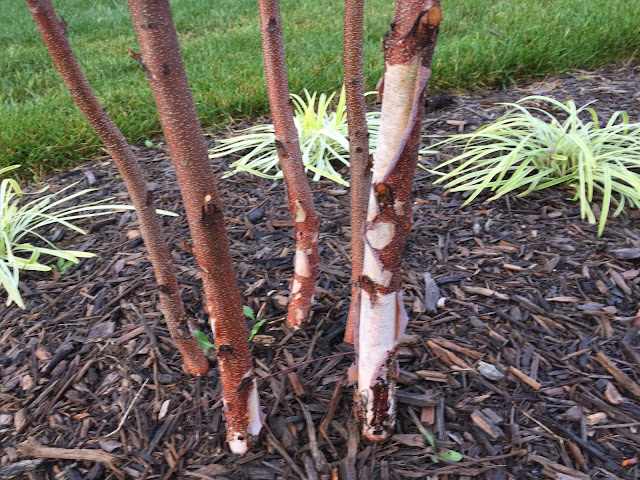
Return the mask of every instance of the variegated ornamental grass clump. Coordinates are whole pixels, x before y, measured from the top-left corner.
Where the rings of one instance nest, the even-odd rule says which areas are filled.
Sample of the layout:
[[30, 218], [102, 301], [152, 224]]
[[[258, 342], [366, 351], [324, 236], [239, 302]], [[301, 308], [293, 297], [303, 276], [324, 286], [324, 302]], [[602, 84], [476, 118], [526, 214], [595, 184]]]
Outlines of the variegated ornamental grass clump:
[[[349, 145], [345, 92], [343, 87], [334, 111], [329, 110], [336, 93], [330, 95], [313, 93], [304, 90], [304, 98], [295, 94], [291, 94], [294, 110], [294, 122], [297, 130], [305, 169], [314, 173], [313, 180], [318, 181], [322, 176], [345, 186], [350, 185], [336, 169], [332, 163], [336, 161], [349, 167]], [[274, 128], [272, 124], [254, 126], [240, 131], [241, 135], [219, 140], [220, 144], [210, 151], [210, 158], [219, 158], [249, 150], [246, 154], [230, 165], [233, 170], [225, 174], [226, 178], [242, 171], [246, 171], [260, 177], [275, 179], [282, 178], [276, 149]], [[375, 149], [380, 120], [378, 112], [368, 112], [367, 119], [371, 150]]]
[[[619, 215], [626, 206], [640, 208], [640, 123], [630, 123], [626, 112], [615, 112], [604, 126], [600, 126], [597, 112], [587, 104], [577, 109], [574, 101], [561, 102], [544, 96], [529, 96], [516, 103], [506, 103], [512, 108], [504, 116], [472, 133], [455, 135], [434, 145], [421, 153], [427, 154], [453, 147], [462, 148], [462, 153], [438, 165], [435, 172], [448, 167], [453, 169], [435, 181], [454, 191], [472, 191], [465, 204], [469, 203], [487, 189], [492, 192], [490, 201], [513, 191], [519, 190], [518, 196], [557, 185], [567, 187], [576, 192], [573, 199], [580, 202], [581, 217], [596, 224], [595, 204], [599, 203], [599, 220], [598, 235], [602, 234], [613, 203], [613, 216]], [[555, 113], [559, 113], [566, 119], [560, 120], [553, 114], [541, 108], [523, 106], [522, 103], [533, 101], [545, 102], [551, 105]]]
[[[68, 192], [75, 184], [70, 185], [52, 194], [40, 195], [50, 187], [46, 186], [33, 193], [24, 192], [15, 179], [5, 178], [0, 183], [0, 285], [8, 292], [7, 307], [15, 302], [20, 308], [25, 308], [19, 289], [20, 270], [28, 270], [46, 272], [53, 270], [51, 266], [40, 261], [41, 256], [55, 257], [77, 264], [81, 258], [93, 257], [94, 254], [82, 251], [60, 249], [46, 238], [43, 231], [53, 226], [59, 226], [81, 234], [87, 233], [73, 222], [77, 220], [133, 208], [125, 205], [104, 205], [108, 199], [78, 205], [68, 206], [70, 202], [95, 189], [86, 189], [69, 194]], [[20, 167], [16, 165], [0, 169], [0, 175]], [[21, 203], [21, 198], [35, 194], [35, 199]]]

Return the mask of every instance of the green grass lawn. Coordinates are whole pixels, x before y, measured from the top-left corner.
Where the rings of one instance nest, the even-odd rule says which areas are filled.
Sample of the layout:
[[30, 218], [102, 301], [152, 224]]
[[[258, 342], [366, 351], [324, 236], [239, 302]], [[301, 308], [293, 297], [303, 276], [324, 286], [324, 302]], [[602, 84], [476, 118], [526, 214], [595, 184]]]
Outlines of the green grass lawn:
[[[431, 80], [431, 91], [446, 91], [507, 85], [520, 78], [536, 77], [640, 57], [640, 20], [637, 1], [555, 0], [442, 0], [444, 17]], [[3, 16], [0, 32], [0, 166], [18, 163], [36, 174], [68, 167], [100, 151], [100, 143], [73, 103], [48, 55], [26, 6], [18, 0], [0, 0]], [[268, 106], [263, 76], [256, 0], [219, 0], [212, 2], [173, 0], [172, 4], [187, 70], [203, 127], [213, 129], [237, 118], [247, 118], [267, 112]], [[81, 66], [105, 108], [133, 144], [161, 133], [147, 81], [137, 63], [127, 56], [128, 49], [138, 50], [125, 0], [57, 0], [55, 6], [68, 23], [69, 38]], [[341, 84], [342, 1], [336, 0], [282, 0], [286, 49], [292, 91], [311, 90], [326, 92], [338, 89]], [[392, 0], [366, 0], [365, 71], [369, 88], [373, 88], [382, 73], [381, 41], [392, 15]]]

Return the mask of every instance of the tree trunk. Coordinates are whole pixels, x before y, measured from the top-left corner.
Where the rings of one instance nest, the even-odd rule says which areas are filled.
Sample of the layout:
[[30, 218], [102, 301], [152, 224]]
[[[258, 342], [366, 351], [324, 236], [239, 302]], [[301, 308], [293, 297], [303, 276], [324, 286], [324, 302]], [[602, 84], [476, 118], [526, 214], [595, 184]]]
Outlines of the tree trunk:
[[74, 100], [111, 155], [124, 181], [139, 219], [141, 235], [147, 248], [159, 288], [159, 294], [164, 315], [171, 335], [184, 359], [187, 370], [191, 375], [203, 375], [208, 372], [209, 366], [197, 341], [191, 333], [189, 321], [186, 317], [168, 247], [164, 239], [159, 220], [155, 210], [152, 194], [148, 191], [143, 172], [123, 135], [103, 109], [83, 74], [74, 56], [66, 35], [66, 22], [58, 20], [50, 0], [25, 0], [39, 29], [46, 46]]
[[412, 201], [411, 194], [412, 182], [418, 155], [423, 99], [430, 72], [430, 64], [441, 18], [439, 0], [397, 0], [394, 21], [384, 43], [385, 59], [384, 90], [381, 125], [375, 157], [371, 190], [364, 235], [365, 247], [359, 325], [355, 340], [358, 357], [358, 391], [364, 436], [375, 442], [386, 438], [395, 421], [395, 388], [398, 372], [395, 349], [398, 338], [403, 334], [408, 320], [403, 303], [400, 264], [404, 247], [411, 225]]
[[150, 83], [164, 133], [176, 170], [177, 178], [183, 198], [193, 242], [193, 252], [201, 270], [208, 314], [215, 337], [227, 426], [227, 438], [232, 452], [240, 454], [247, 452], [251, 440], [246, 434], [257, 435], [263, 425], [248, 339], [249, 333], [243, 316], [242, 303], [231, 259], [221, 202], [216, 187], [214, 175], [208, 157], [207, 146], [198, 119], [183, 64], [176, 32], [168, 0], [127, 0], [141, 50], [140, 61]]
[[287, 325], [294, 330], [302, 327], [308, 318], [313, 301], [320, 258], [318, 254], [318, 221], [314, 206], [308, 179], [305, 172], [291, 105], [285, 60], [279, 0], [258, 0], [261, 27], [262, 47], [269, 101], [273, 120], [278, 155], [286, 186], [291, 214], [295, 222], [296, 237], [296, 249], [294, 265], [294, 277], [292, 282], [287, 319]]
[[371, 167], [370, 163], [368, 125], [367, 126], [362, 53], [363, 49], [363, 14], [364, 0], [345, 0], [344, 27], [344, 50], [343, 57], [346, 98], [346, 107], [350, 147], [349, 159], [350, 163], [351, 225], [351, 246], [352, 266], [351, 279], [352, 287], [351, 300], [345, 334], [345, 342], [354, 343], [354, 331], [358, 323], [356, 318], [359, 313], [359, 299], [364, 256], [364, 245], [363, 238], [371, 178]]

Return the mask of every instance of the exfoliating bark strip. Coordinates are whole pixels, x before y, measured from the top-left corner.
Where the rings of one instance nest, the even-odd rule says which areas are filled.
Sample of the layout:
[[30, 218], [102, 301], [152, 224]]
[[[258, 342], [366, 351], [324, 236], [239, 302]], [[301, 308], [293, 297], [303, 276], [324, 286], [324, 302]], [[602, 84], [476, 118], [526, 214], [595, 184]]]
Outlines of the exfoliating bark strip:
[[112, 157], [124, 181], [139, 220], [141, 235], [147, 249], [159, 287], [159, 292], [163, 313], [171, 335], [184, 360], [188, 373], [194, 376], [207, 374], [209, 366], [197, 341], [191, 332], [179, 291], [178, 285], [169, 250], [165, 241], [153, 200], [152, 194], [148, 190], [143, 172], [128, 143], [121, 132], [103, 109], [82, 72], [74, 56], [66, 35], [66, 22], [58, 20], [50, 0], [26, 0], [27, 5], [37, 25], [45, 44], [73, 99], [101, 140]]
[[412, 202], [411, 191], [414, 173], [417, 165], [423, 100], [430, 71], [430, 63], [440, 24], [441, 12], [437, 0], [426, 3], [422, 0], [397, 0], [395, 18], [384, 42], [385, 58], [384, 91], [382, 98], [381, 124], [375, 158], [364, 237], [365, 255], [362, 275], [359, 324], [355, 340], [358, 357], [358, 393], [364, 437], [377, 442], [386, 438], [395, 422], [395, 390], [398, 372], [395, 350], [398, 338], [403, 334], [408, 320], [402, 296], [402, 275], [400, 264], [411, 225]]
[[245, 453], [251, 442], [247, 435], [258, 435], [262, 422], [248, 339], [249, 334], [243, 315], [242, 303], [230, 254], [221, 202], [217, 190], [214, 175], [208, 158], [207, 145], [198, 119], [185, 72], [176, 32], [168, 0], [127, 0], [141, 50], [140, 61], [150, 83], [165, 137], [175, 168], [186, 211], [193, 244], [193, 251], [201, 272], [208, 313], [215, 338], [227, 427], [227, 439], [233, 453]]
[[365, 91], [362, 54], [363, 48], [363, 16], [364, 0], [345, 0], [343, 64], [346, 99], [346, 109], [349, 138], [350, 187], [351, 203], [351, 251], [352, 263], [351, 280], [352, 286], [351, 299], [344, 339], [346, 343], [354, 343], [354, 329], [358, 328], [359, 301], [364, 255], [363, 235], [371, 181], [371, 158], [369, 152], [369, 138], [366, 114]]
[[263, 57], [270, 107], [273, 119], [278, 157], [285, 182], [289, 203], [289, 208], [295, 223], [296, 250], [294, 264], [294, 277], [291, 284], [291, 293], [288, 310], [287, 325], [294, 330], [302, 327], [307, 321], [313, 302], [320, 258], [318, 252], [318, 220], [314, 206], [308, 179], [305, 172], [291, 105], [285, 59], [279, 2], [275, 0], [258, 0], [260, 19]]

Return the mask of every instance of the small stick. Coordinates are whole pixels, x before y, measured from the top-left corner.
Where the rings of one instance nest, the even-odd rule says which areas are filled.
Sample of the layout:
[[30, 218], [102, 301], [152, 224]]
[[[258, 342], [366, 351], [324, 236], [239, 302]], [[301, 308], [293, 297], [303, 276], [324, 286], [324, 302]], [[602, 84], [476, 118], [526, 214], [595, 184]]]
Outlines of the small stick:
[[314, 465], [317, 470], [322, 473], [326, 473], [330, 471], [329, 465], [324, 455], [318, 447], [317, 436], [311, 415], [306, 405], [298, 398], [296, 398], [301, 408], [306, 421], [309, 441], [309, 446]]
[[133, 407], [140, 395], [143, 389], [146, 385], [150, 379], [147, 378], [143, 383], [131, 402], [126, 411], [118, 426], [115, 430], [105, 436], [108, 437], [120, 431]]
[[335, 414], [340, 400], [343, 387], [344, 377], [341, 377], [336, 384], [334, 391], [331, 398], [325, 415], [320, 424], [319, 431], [322, 436], [326, 439], [331, 450], [337, 457], [337, 452], [334, 447], [327, 434], [327, 430]]
[[296, 474], [302, 479], [306, 478], [305, 472], [295, 463], [286, 450], [280, 443], [275, 436], [269, 426], [265, 422], [264, 427], [267, 431], [267, 437], [269, 441], [274, 448], [285, 460]]
[[88, 449], [70, 449], [50, 447], [43, 446], [36, 442], [26, 442], [18, 446], [19, 453], [26, 457], [32, 457], [46, 459], [62, 459], [88, 461], [102, 463], [108, 467], [120, 478], [124, 479], [123, 475], [116, 467], [117, 456], [108, 453], [100, 450]]
[[568, 440], [567, 442], [569, 449], [573, 456], [579, 468], [583, 472], [588, 472], [588, 466], [579, 446], [575, 442]]

